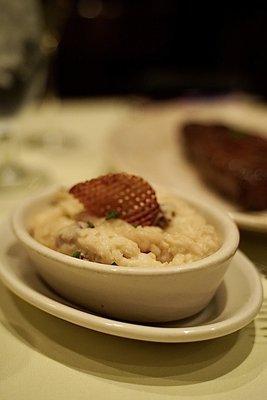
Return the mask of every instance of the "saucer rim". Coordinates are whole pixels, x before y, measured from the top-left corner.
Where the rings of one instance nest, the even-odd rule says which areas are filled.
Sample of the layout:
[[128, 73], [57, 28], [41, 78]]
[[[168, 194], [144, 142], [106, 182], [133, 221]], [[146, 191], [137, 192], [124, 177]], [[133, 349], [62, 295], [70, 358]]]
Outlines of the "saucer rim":
[[[251, 322], [257, 314], [262, 304], [263, 298], [263, 290], [260, 276], [252, 263], [239, 249], [231, 262], [233, 268], [237, 268], [242, 263], [242, 271], [249, 284], [251, 295], [250, 301], [241, 308], [238, 313], [224, 320], [210, 324], [191, 327], [164, 327], [141, 325], [129, 322], [123, 322], [101, 316], [95, 315], [85, 311], [79, 310], [68, 305], [61, 303], [42, 294], [30, 287], [18, 277], [12, 268], [6, 268], [6, 264], [4, 260], [0, 260], [0, 278], [7, 287], [20, 298], [41, 310], [54, 316], [88, 329], [125, 338], [157, 342], [165, 342], [174, 343], [199, 341], [211, 339], [227, 335], [236, 331], [242, 328]], [[5, 241], [16, 240], [11, 231], [5, 235]], [[230, 264], [228, 273], [232, 273]]]

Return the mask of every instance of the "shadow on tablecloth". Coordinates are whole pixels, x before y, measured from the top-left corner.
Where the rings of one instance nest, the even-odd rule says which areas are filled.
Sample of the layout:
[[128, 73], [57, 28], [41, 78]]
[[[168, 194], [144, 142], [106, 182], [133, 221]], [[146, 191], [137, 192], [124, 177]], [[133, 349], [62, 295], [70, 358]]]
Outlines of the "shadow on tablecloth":
[[[120, 338], [92, 331], [61, 320], [33, 307], [14, 295], [1, 285], [1, 307], [5, 317], [8, 322], [4, 321], [4, 325], [11, 333], [33, 349], [60, 363], [83, 373], [93, 375], [119, 383], [129, 383], [134, 385], [136, 390], [150, 386], [150, 392], [153, 386], [172, 387], [200, 384], [209, 381], [213, 381], [230, 373], [239, 377], [237, 380], [231, 379], [231, 387], [241, 386], [242, 382], [247, 384], [249, 379], [254, 379], [262, 365], [266, 362], [266, 353], [262, 352], [262, 359], [249, 361], [250, 369], [250, 375], [242, 373], [242, 365], [249, 357], [255, 345], [255, 327], [253, 323], [240, 331], [221, 338], [200, 342], [180, 344], [167, 344], [138, 341]], [[214, 393], [214, 386], [212, 385], [207, 393]]]

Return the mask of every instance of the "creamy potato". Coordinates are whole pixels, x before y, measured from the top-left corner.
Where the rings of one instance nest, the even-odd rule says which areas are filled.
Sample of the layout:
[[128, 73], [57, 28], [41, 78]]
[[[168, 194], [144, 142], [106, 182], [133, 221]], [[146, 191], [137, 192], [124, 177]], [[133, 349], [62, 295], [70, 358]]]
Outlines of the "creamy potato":
[[87, 214], [82, 204], [66, 191], [60, 190], [54, 197], [45, 209], [32, 216], [28, 224], [29, 231], [36, 240], [48, 247], [65, 254], [83, 258], [92, 261], [108, 264], [139, 267], [150, 266], [179, 265], [201, 259], [215, 252], [220, 246], [220, 240], [214, 227], [206, 222], [205, 218], [196, 210], [181, 200], [173, 197], [158, 196], [161, 207], [170, 222], [165, 229], [153, 226], [144, 227], [140, 226], [135, 227], [120, 219], [112, 219], [96, 218]]

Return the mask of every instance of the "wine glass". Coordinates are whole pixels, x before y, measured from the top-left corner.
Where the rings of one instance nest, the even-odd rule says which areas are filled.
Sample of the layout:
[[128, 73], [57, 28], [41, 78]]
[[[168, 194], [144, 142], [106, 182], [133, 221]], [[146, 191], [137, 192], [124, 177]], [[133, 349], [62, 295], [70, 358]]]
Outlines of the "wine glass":
[[[56, 92], [55, 71], [55, 61], [59, 44], [67, 22], [71, 15], [71, 11], [76, 0], [39, 0], [42, 7], [44, 23], [45, 28], [42, 35], [41, 46], [42, 53], [45, 57], [47, 67], [46, 93], [45, 100], [49, 100], [47, 104], [50, 110], [49, 121], [49, 129], [41, 126], [37, 129], [30, 129], [23, 138], [22, 143], [25, 149], [42, 149], [46, 150], [52, 148], [62, 148], [72, 146], [72, 135], [68, 135], [59, 128], [57, 122], [58, 111], [61, 107], [61, 101]], [[38, 106], [40, 104], [36, 103], [34, 104]]]
[[36, 169], [29, 169], [18, 160], [18, 148], [16, 144], [15, 125], [16, 118], [23, 108], [42, 94], [45, 85], [46, 77], [46, 60], [42, 51], [41, 43], [44, 25], [41, 6], [38, 0], [0, 0], [1, 13], [0, 14], [0, 150], [1, 154], [0, 165], [0, 189], [29, 185], [30, 183], [43, 180], [44, 174]]

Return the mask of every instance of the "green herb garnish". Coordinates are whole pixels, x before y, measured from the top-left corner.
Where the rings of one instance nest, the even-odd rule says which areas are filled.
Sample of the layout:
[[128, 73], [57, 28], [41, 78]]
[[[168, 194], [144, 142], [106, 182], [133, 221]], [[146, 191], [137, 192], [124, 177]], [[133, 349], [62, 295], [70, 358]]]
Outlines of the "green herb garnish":
[[115, 261], [114, 262], [113, 261], [111, 265], [113, 265], [118, 266]]
[[74, 251], [72, 255], [72, 257], [76, 258], [81, 259], [81, 252], [79, 251]]
[[87, 221], [87, 226], [90, 228], [95, 228], [95, 226], [91, 221]]
[[107, 220], [114, 219], [118, 218], [120, 214], [119, 213], [119, 212], [115, 210], [110, 210], [112, 211], [109, 211], [106, 215], [105, 219]]

